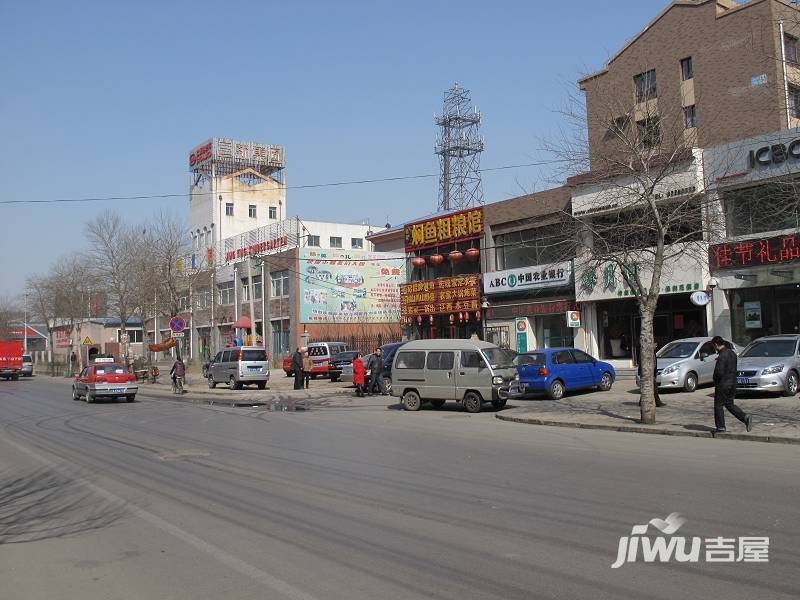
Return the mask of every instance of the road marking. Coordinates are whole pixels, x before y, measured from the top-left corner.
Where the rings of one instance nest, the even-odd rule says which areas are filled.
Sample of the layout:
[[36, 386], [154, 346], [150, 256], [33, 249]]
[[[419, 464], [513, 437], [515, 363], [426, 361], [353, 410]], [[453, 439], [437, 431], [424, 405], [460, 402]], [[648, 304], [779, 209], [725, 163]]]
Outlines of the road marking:
[[0, 438], [4, 442], [51, 469], [72, 480], [111, 502], [123, 505], [128, 512], [178, 539], [203, 552], [232, 569], [293, 600], [319, 600], [314, 596], [309, 594], [287, 582], [264, 571], [236, 557], [224, 550], [182, 529], [154, 514], [134, 505], [113, 493], [84, 478], [76, 479], [60, 464], [22, 445], [7, 438]]

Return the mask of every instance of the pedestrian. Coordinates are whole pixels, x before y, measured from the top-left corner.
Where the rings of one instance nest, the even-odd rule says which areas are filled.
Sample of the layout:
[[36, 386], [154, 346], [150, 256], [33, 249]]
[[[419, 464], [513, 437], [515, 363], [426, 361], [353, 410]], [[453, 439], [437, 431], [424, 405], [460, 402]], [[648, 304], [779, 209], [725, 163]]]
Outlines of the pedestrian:
[[[657, 341], [653, 341], [653, 382], [656, 407], [662, 407], [666, 405], [661, 401], [659, 393], [659, 387], [657, 381], [657, 356], [656, 354], [658, 347]], [[640, 386], [643, 376], [643, 369], [642, 362], [640, 359], [638, 367], [638, 373], [640, 380]]]
[[366, 369], [362, 360], [362, 356], [359, 352], [352, 362], [353, 372], [353, 381], [356, 387], [356, 395], [359, 397], [363, 397], [364, 393]]
[[312, 366], [312, 362], [309, 355], [307, 348], [303, 353], [303, 360], [302, 358], [303, 368], [304, 384], [306, 389], [310, 388], [309, 387], [309, 383], [311, 375]]
[[171, 368], [170, 373], [172, 377], [172, 384], [173, 390], [182, 393], [183, 391], [183, 384], [186, 372], [186, 366], [179, 355]]
[[370, 360], [370, 371], [371, 369], [370, 380], [368, 390], [368, 395], [372, 395], [377, 386], [377, 389], [381, 395], [387, 395], [384, 388], [383, 375], [383, 368], [382, 351], [380, 347], [377, 347]]
[[294, 377], [294, 389], [296, 390], [303, 389], [303, 361], [302, 348], [297, 346], [295, 353], [292, 355], [291, 366]]
[[728, 347], [720, 336], [715, 336], [711, 341], [718, 355], [713, 376], [713, 381], [715, 385], [714, 402], [715, 432], [720, 433], [726, 432], [724, 410], [726, 409], [744, 424], [748, 433], [752, 428], [752, 416], [747, 414], [734, 403], [736, 388], [737, 364], [737, 357], [734, 351]]

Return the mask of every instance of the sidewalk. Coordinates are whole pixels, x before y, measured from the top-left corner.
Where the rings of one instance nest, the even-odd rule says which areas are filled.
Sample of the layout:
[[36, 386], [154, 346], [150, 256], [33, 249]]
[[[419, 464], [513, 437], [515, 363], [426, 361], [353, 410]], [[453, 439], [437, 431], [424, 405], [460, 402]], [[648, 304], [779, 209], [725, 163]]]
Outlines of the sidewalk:
[[617, 382], [613, 390], [606, 392], [573, 393], [558, 401], [535, 398], [509, 401], [507, 409], [495, 415], [500, 420], [531, 424], [667, 435], [701, 437], [793, 444], [800, 444], [800, 400], [797, 396], [789, 398], [762, 395], [737, 397], [736, 404], [753, 416], [753, 430], [748, 434], [740, 422], [726, 411], [727, 434], [714, 434], [713, 399], [713, 388], [705, 387], [692, 393], [678, 392], [661, 392], [661, 399], [667, 406], [656, 409], [656, 425], [641, 425], [638, 402], [639, 390], [629, 382]]

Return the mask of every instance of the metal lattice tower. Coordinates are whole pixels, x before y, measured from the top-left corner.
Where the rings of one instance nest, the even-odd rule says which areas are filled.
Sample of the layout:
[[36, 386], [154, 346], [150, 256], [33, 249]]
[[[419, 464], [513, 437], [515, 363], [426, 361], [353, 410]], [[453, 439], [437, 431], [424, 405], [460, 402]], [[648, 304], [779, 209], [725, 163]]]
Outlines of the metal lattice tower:
[[435, 152], [440, 158], [440, 179], [438, 205], [438, 211], [463, 209], [483, 204], [483, 192], [480, 171], [480, 154], [484, 148], [484, 140], [479, 134], [481, 115], [476, 108], [471, 106], [470, 92], [456, 84], [444, 94], [443, 112], [441, 116], [435, 118], [435, 123], [442, 129], [435, 145]]

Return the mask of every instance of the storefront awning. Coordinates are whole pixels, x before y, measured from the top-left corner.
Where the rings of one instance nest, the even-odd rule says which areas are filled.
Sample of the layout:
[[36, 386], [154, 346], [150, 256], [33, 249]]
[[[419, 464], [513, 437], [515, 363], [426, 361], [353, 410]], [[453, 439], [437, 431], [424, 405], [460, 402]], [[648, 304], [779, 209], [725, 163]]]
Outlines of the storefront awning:
[[233, 323], [232, 328], [239, 329], [251, 329], [251, 319], [247, 316], [243, 316]]

